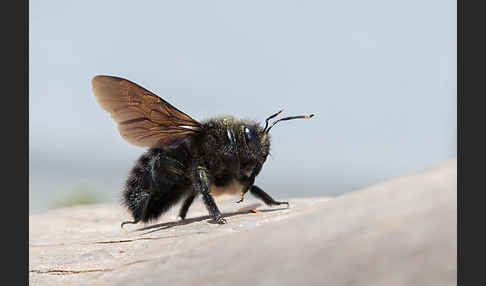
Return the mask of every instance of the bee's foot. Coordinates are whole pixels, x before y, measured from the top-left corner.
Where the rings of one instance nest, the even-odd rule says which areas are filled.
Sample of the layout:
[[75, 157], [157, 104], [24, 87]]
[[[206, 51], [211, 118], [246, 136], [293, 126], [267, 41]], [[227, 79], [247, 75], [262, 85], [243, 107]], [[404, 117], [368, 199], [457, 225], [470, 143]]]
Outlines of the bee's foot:
[[244, 201], [244, 200], [245, 199], [241, 198], [235, 203], [240, 203]]
[[225, 224], [228, 222], [222, 217], [220, 217], [216, 219], [216, 222], [219, 224]]
[[286, 204], [288, 208], [289, 206], [289, 202], [275, 202], [275, 205], [279, 205]]
[[139, 220], [136, 220], [132, 221], [126, 221], [121, 223], [121, 227], [122, 229], [124, 225], [127, 224], [136, 224], [140, 221]]

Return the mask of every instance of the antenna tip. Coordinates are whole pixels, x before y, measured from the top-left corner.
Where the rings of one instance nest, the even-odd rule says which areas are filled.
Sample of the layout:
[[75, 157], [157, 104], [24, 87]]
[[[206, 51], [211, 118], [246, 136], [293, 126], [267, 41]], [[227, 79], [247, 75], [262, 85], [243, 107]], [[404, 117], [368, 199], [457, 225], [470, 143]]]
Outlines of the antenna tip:
[[313, 117], [315, 115], [313, 114], [309, 114], [311, 115], [307, 115], [306, 114], [305, 119], [309, 119]]

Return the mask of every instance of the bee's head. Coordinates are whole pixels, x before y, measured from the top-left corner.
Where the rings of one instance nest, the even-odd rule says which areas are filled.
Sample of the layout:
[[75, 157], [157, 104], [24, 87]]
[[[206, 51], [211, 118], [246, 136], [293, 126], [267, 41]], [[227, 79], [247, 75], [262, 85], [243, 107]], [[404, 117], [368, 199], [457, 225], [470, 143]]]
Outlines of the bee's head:
[[244, 143], [246, 147], [245, 150], [246, 156], [261, 163], [264, 162], [269, 153], [270, 145], [270, 137], [269, 132], [272, 128], [276, 124], [281, 121], [296, 119], [300, 118], [304, 119], [308, 119], [314, 116], [313, 114], [309, 115], [287, 117], [279, 119], [274, 122], [269, 126], [269, 120], [279, 115], [283, 110], [282, 110], [270, 116], [265, 120], [265, 124], [264, 128], [260, 127], [257, 123], [243, 122], [240, 127], [240, 138], [243, 138]]
[[257, 123], [248, 121], [243, 121], [239, 127], [239, 136], [241, 144], [240, 153], [240, 158], [246, 158], [257, 161], [263, 163], [268, 155], [270, 147], [270, 142], [269, 137]]

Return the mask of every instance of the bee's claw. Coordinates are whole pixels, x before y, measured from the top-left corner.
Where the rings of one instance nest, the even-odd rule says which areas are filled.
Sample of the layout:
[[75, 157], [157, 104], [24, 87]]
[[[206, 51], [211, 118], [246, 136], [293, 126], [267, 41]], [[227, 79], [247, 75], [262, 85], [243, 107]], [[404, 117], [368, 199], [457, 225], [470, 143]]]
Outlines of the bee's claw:
[[126, 221], [121, 223], [121, 227], [122, 229], [124, 225], [127, 224], [137, 224], [139, 220], [135, 220], [133, 221]]
[[235, 203], [240, 203], [244, 201], [244, 193], [241, 193], [240, 195], [240, 199]]
[[278, 205], [283, 205], [284, 203], [287, 207], [288, 209], [289, 207], [289, 202], [278, 202], [277, 201]]
[[222, 217], [220, 217], [216, 219], [216, 222], [219, 224], [225, 224], [228, 222]]

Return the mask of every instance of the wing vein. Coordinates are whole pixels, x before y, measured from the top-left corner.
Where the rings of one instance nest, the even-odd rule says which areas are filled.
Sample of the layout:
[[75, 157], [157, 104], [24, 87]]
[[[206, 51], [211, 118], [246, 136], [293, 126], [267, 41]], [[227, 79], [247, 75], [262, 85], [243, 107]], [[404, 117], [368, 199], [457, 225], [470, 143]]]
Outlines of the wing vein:
[[123, 138], [132, 144], [138, 146], [151, 147], [157, 144], [168, 145], [172, 143], [196, 134], [200, 132], [201, 124], [153, 93], [130, 81], [122, 78], [110, 76], [97, 76], [92, 80], [93, 91], [101, 107], [110, 113], [113, 119], [117, 122], [119, 131]]

